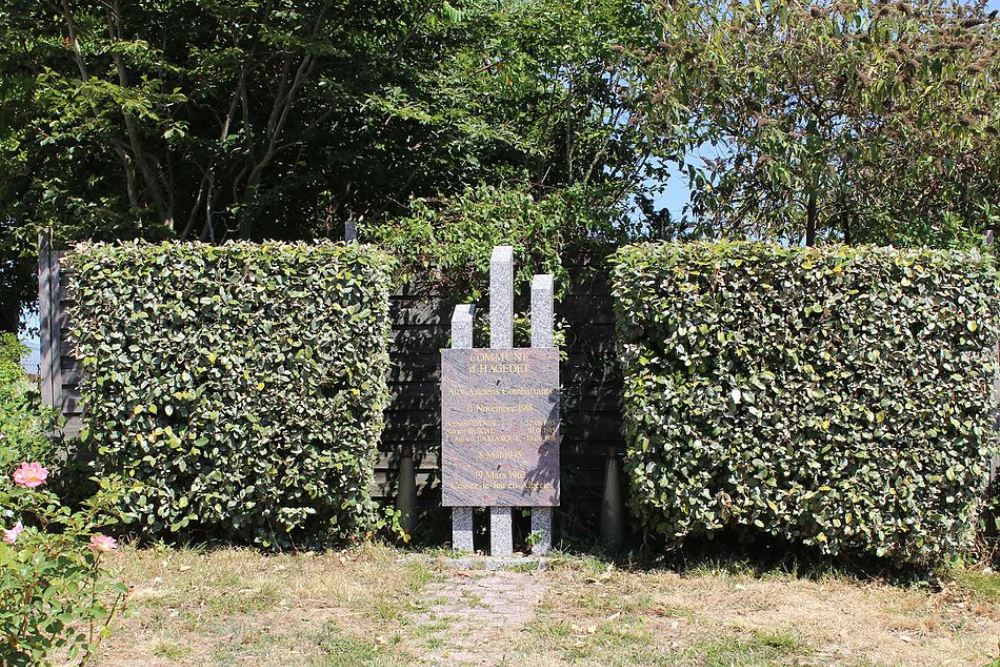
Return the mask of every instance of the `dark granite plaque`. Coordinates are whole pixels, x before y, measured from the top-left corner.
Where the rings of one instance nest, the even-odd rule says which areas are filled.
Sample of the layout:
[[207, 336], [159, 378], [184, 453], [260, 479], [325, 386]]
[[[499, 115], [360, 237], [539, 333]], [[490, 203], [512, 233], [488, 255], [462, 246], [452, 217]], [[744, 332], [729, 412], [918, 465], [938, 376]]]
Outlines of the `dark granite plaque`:
[[515, 507], [558, 506], [559, 499], [559, 354], [556, 348], [489, 349], [442, 349], [442, 475], [443, 505], [449, 507], [507, 506]]

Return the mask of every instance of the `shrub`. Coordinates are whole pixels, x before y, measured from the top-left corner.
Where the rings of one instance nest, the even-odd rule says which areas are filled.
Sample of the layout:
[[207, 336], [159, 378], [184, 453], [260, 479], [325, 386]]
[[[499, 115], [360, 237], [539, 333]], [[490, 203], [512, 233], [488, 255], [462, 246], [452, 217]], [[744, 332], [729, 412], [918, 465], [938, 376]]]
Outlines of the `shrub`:
[[946, 251], [901, 251], [873, 248], [789, 248], [749, 243], [636, 244], [614, 255], [613, 283], [618, 321], [619, 353], [625, 376], [624, 403], [631, 505], [645, 528], [672, 541], [734, 524], [817, 547], [826, 554], [863, 553], [916, 563], [931, 562], [967, 543], [984, 483], [984, 462], [996, 446], [996, 402], [990, 391], [997, 368], [998, 288], [994, 267], [988, 259]]
[[123, 500], [127, 516], [147, 536], [207, 533], [214, 537], [249, 541], [267, 547], [353, 538], [376, 525], [376, 506], [370, 496], [387, 392], [390, 257], [372, 247], [340, 244], [164, 244], [80, 245], [66, 259], [76, 304], [72, 312], [73, 334], [83, 372], [80, 385], [87, 436], [96, 442], [98, 473], [120, 473], [133, 483]]
[[116, 547], [115, 540], [98, 531], [115, 521], [109, 511], [117, 500], [117, 485], [108, 483], [78, 511], [74, 512], [61, 504], [58, 496], [47, 488], [48, 469], [36, 462], [22, 462], [18, 467], [3, 465], [0, 481], [0, 640], [0, 665], [48, 665], [56, 655], [86, 662], [102, 639], [108, 634], [111, 619], [123, 608], [127, 589], [124, 584], [111, 580], [101, 556]]
[[[106, 537], [90, 546], [99, 530], [114, 523], [114, 516], [107, 511], [116, 501], [116, 485], [108, 481], [75, 512], [52, 490], [56, 449], [44, 433], [53, 416], [40, 406], [40, 398], [19, 364], [24, 348], [12, 334], [1, 334], [0, 339], [0, 665], [46, 664], [56, 655], [86, 661], [105, 634], [112, 616], [120, 609], [126, 590], [122, 584], [111, 581], [101, 562], [101, 550], [114, 545]], [[63, 465], [61, 484], [79, 490], [81, 480], [68, 478]]]
[[605, 256], [609, 248], [616, 247], [632, 234], [622, 211], [615, 209], [595, 213], [591, 196], [597, 194], [578, 187], [540, 197], [522, 185], [496, 186], [480, 185], [449, 197], [413, 200], [411, 214], [388, 223], [381, 221], [361, 225], [362, 238], [389, 250], [399, 261], [403, 281], [430, 280], [457, 296], [472, 302], [480, 301], [488, 287], [492, 249], [498, 245], [512, 245], [515, 258], [515, 289], [528, 285], [535, 273], [553, 273], [557, 290], [566, 290], [569, 274], [562, 261], [567, 253], [578, 255], [584, 253]]
[[26, 459], [47, 459], [53, 448], [44, 432], [52, 417], [41, 408], [39, 393], [28, 380], [20, 364], [25, 348], [12, 333], [0, 333], [0, 469], [4, 469], [18, 461]]

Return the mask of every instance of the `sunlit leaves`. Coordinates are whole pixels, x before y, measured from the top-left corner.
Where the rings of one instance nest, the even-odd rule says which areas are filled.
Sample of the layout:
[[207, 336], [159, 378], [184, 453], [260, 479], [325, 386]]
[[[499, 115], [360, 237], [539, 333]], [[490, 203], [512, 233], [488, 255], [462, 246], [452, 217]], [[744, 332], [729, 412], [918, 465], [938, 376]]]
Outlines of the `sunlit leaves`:
[[984, 464], [997, 449], [995, 380], [1000, 313], [1000, 287], [993, 264], [975, 255], [948, 251], [907, 251], [839, 246], [808, 249], [746, 243], [634, 245], [615, 254], [614, 287], [621, 359], [625, 374], [624, 409], [628, 446], [626, 457], [633, 507], [645, 527], [671, 542], [733, 526], [751, 527], [834, 554], [867, 554], [914, 562], [932, 562], [969, 544], [985, 481]]
[[788, 0], [760, 3], [706, 0], [688, 4], [663, 3], [659, 10], [665, 41], [648, 58], [653, 107], [650, 124], [655, 128], [662, 117], [666, 132], [673, 132], [672, 114], [679, 103], [690, 109], [693, 130], [689, 178], [692, 184], [692, 211], [711, 235], [778, 238], [794, 242], [823, 239], [947, 247], [971, 245], [983, 230], [1000, 224], [994, 212], [984, 216], [984, 205], [997, 200], [1000, 180], [1000, 83], [1000, 24], [981, 4], [935, 0], [894, 3]]
[[387, 392], [390, 257], [368, 246], [321, 244], [229, 244], [222, 246], [167, 244], [80, 245], [66, 260], [75, 301], [72, 318], [74, 338], [82, 368], [80, 388], [89, 435], [97, 450], [97, 471], [122, 475], [133, 483], [122, 504], [128, 516], [142, 536], [198, 535], [239, 540], [270, 548], [342, 540], [365, 534], [379, 523], [370, 496]]

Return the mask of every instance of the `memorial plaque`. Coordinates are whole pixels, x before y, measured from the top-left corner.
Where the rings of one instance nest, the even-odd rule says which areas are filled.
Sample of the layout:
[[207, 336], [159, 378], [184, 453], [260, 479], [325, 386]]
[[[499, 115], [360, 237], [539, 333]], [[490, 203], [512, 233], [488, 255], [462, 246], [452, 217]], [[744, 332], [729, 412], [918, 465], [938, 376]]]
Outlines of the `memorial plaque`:
[[553, 348], [526, 348], [504, 349], [442, 349], [442, 475], [443, 505], [450, 507], [477, 507], [484, 506], [535, 507], [557, 506], [559, 501], [559, 351]]

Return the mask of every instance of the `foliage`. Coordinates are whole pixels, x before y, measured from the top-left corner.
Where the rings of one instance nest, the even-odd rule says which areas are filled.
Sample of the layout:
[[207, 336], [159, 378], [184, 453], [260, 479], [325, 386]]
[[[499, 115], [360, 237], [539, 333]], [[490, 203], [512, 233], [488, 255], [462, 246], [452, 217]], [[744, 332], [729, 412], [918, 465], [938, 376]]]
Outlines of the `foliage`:
[[969, 559], [976, 563], [994, 566], [1000, 564], [1000, 493], [998, 493], [998, 482], [995, 476], [990, 482], [985, 490], [976, 528], [976, 541], [967, 555]]
[[648, 17], [637, 0], [454, 1], [442, 4], [411, 0], [176, 2], [83, 2], [41, 3], [16, 0], [0, 9], [0, 66], [9, 77], [9, 114], [0, 121], [0, 163], [7, 183], [0, 185], [0, 220], [14, 221], [2, 230], [6, 252], [31, 252], [40, 228], [54, 226], [56, 239], [264, 239], [339, 238], [346, 221], [375, 224], [410, 212], [410, 199], [454, 196], [475, 185], [524, 184], [540, 196], [573, 184], [590, 193], [593, 208], [615, 207], [657, 169], [651, 158], [662, 138], [644, 133], [632, 119], [640, 101], [632, 47], [651, 43]]
[[635, 244], [615, 254], [614, 284], [621, 359], [625, 376], [626, 462], [635, 512], [646, 529], [671, 541], [737, 524], [816, 547], [828, 554], [869, 553], [902, 561], [930, 562], [967, 544], [984, 483], [983, 463], [996, 448], [994, 382], [1000, 306], [997, 275], [990, 260], [951, 251], [902, 251], [864, 247], [792, 248], [750, 243]]
[[102, 560], [102, 554], [115, 548], [115, 540], [96, 531], [114, 522], [112, 507], [117, 502], [118, 486], [105, 481], [101, 489], [81, 510], [74, 512], [62, 505], [56, 494], [42, 487], [43, 483], [19, 481], [13, 466], [3, 464], [0, 482], [0, 524], [4, 536], [0, 543], [0, 662], [10, 666], [47, 664], [57, 657], [67, 657], [82, 664], [89, 660], [102, 639], [107, 636], [111, 619], [123, 609], [128, 587], [112, 580]]
[[77, 352], [83, 370], [80, 386], [88, 434], [96, 445], [98, 474], [119, 473], [132, 483], [122, 502], [129, 520], [146, 536], [202, 534], [252, 542], [266, 547], [353, 539], [376, 526], [376, 507], [370, 496], [387, 392], [390, 257], [368, 246], [333, 244], [232, 243], [219, 246], [191, 243], [80, 244], [66, 259], [76, 303], [72, 314]]
[[45, 434], [45, 428], [52, 418], [41, 409], [38, 391], [29, 383], [19, 361], [26, 350], [13, 334], [0, 333], [0, 468], [4, 469], [25, 458], [35, 460], [51, 458], [52, 446]]
[[589, 208], [587, 198], [572, 190], [544, 197], [535, 197], [527, 188], [479, 186], [440, 201], [416, 200], [411, 214], [385, 224], [361, 227], [362, 238], [378, 244], [399, 257], [403, 280], [434, 281], [453, 293], [473, 302], [481, 300], [489, 285], [489, 265], [493, 246], [512, 245], [517, 259], [515, 286], [523, 290], [537, 272], [555, 274], [557, 288], [564, 291], [569, 277], [562, 261], [567, 253], [588, 251], [603, 255], [630, 236], [629, 224], [622, 213], [611, 218], [594, 214]]
[[652, 105], [650, 131], [661, 121], [668, 133], [675, 131], [677, 108], [690, 109], [693, 157], [703, 157], [702, 167], [692, 158], [685, 167], [692, 193], [692, 209], [705, 233], [724, 236], [815, 241], [825, 237], [845, 242], [960, 247], [976, 242], [984, 230], [1000, 226], [1000, 104], [1000, 21], [981, 3], [922, 0], [915, 2], [870, 2], [866, 0], [779, 0], [765, 3], [734, 0], [701, 0], [689, 4], [661, 3], [657, 12], [663, 41], [648, 57]]

